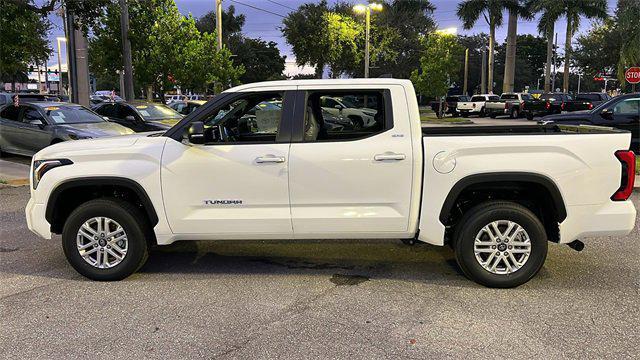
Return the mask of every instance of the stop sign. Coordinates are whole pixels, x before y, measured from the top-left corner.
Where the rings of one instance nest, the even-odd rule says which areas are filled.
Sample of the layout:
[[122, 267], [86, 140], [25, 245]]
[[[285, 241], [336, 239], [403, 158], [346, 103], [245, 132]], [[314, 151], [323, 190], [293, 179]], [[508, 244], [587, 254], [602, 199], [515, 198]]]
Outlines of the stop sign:
[[627, 69], [625, 73], [625, 78], [629, 83], [634, 84], [640, 83], [640, 67], [632, 67], [628, 69]]

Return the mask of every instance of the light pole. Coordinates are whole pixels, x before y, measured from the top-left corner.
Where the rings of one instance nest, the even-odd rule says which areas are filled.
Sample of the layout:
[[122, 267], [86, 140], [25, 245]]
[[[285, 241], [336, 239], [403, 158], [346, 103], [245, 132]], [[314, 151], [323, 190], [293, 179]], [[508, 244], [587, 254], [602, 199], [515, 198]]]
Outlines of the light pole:
[[216, 18], [217, 40], [217, 50], [221, 50], [222, 48], [222, 0], [216, 0]]
[[61, 60], [61, 47], [60, 45], [61, 41], [67, 42], [65, 37], [58, 37], [56, 38], [57, 42], [57, 49], [58, 69], [58, 77], [59, 75], [58, 84], [58, 94], [62, 96], [62, 81]]
[[368, 5], [358, 4], [353, 7], [354, 12], [360, 14], [365, 13], [365, 21], [366, 25], [365, 30], [365, 55], [364, 74], [364, 78], [369, 78], [369, 53], [370, 31], [370, 17], [372, 11], [380, 11], [384, 8], [382, 4], [374, 3], [369, 3]]

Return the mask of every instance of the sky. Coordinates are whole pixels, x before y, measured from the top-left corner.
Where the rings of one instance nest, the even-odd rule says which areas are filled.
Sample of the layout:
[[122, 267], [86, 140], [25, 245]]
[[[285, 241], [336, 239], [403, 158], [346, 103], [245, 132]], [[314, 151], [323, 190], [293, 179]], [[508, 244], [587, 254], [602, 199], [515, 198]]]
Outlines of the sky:
[[[248, 37], [261, 38], [266, 41], [273, 41], [277, 43], [281, 53], [287, 56], [288, 67], [291, 67], [295, 59], [288, 44], [284, 40], [281, 33], [278, 29], [281, 25], [282, 18], [302, 4], [313, 0], [223, 0], [223, 6], [226, 10], [232, 4], [236, 9], [236, 13], [245, 14], [246, 20], [243, 32]], [[479, 20], [472, 30], [464, 30], [460, 21], [456, 16], [456, 8], [459, 0], [430, 0], [436, 8], [434, 18], [439, 28], [457, 27], [459, 34], [466, 34], [488, 33], [489, 27], [483, 19]], [[190, 13], [197, 18], [215, 9], [215, 0], [175, 0], [180, 12], [186, 15]], [[527, 21], [520, 19], [518, 29], [518, 34], [532, 34], [537, 35], [537, 19]], [[50, 35], [55, 54], [50, 59], [49, 64], [57, 64], [55, 52], [55, 37], [64, 35], [60, 19], [52, 19], [55, 23]], [[558, 43], [561, 49], [564, 45], [566, 22], [563, 18], [556, 23], [556, 31], [558, 35]], [[506, 22], [507, 18], [505, 13], [505, 24], [496, 30], [496, 38], [498, 42], [503, 42], [506, 37]], [[589, 20], [583, 19], [578, 33], [586, 32], [593, 26]], [[616, 0], [608, 0], [609, 14], [613, 14], [616, 4]], [[351, 0], [352, 3], [367, 3], [367, 0]], [[63, 54], [62, 64], [66, 63], [66, 58]], [[337, 0], [327, 0], [331, 4]]]

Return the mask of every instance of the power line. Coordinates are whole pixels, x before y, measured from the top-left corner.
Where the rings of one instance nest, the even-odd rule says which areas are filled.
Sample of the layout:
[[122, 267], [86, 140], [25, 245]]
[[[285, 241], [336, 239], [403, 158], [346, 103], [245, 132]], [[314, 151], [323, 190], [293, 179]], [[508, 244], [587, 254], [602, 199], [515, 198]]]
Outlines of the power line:
[[261, 8], [258, 7], [253, 5], [248, 4], [235, 0], [230, 0], [230, 1], [250, 8], [277, 16], [282, 18], [286, 18], [286, 16]]
[[297, 10], [289, 6], [278, 2], [273, 0], [266, 0], [269, 2], [280, 6], [291, 10], [294, 11], [296, 11]]

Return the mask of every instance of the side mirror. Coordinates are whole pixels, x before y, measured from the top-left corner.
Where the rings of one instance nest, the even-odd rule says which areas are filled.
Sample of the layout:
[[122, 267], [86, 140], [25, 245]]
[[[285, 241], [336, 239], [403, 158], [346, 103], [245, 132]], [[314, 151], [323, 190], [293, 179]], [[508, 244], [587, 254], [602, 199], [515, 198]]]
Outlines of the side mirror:
[[188, 139], [190, 143], [195, 144], [205, 144], [204, 123], [200, 121], [196, 121], [192, 123], [188, 129]]
[[36, 120], [31, 120], [28, 124], [35, 125], [41, 128], [44, 127], [44, 123], [40, 120], [34, 119]]
[[614, 119], [613, 118], [613, 111], [610, 109], [604, 109], [600, 112], [600, 116], [605, 119], [610, 120]]

